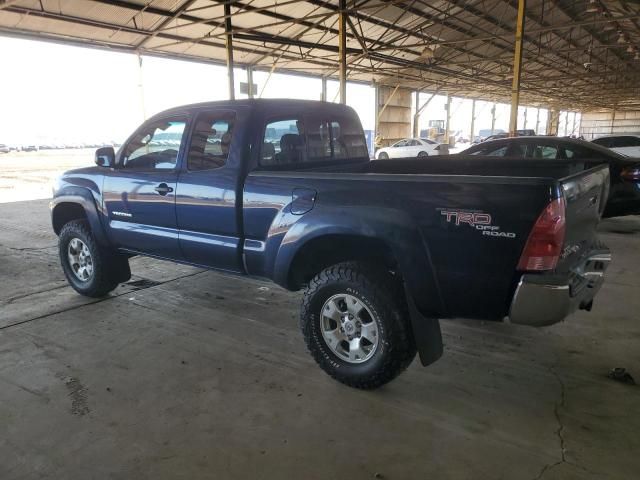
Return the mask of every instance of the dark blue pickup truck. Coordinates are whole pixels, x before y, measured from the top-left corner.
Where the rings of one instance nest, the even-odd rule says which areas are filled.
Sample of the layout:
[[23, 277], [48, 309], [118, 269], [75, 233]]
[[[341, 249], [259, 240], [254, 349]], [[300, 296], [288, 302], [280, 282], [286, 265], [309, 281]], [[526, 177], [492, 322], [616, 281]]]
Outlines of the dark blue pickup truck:
[[558, 322], [577, 309], [590, 309], [610, 259], [609, 250], [596, 239], [596, 228], [606, 201], [609, 182], [607, 166], [571, 161], [536, 162], [465, 156], [370, 161], [359, 119], [351, 108], [336, 104], [286, 100], [250, 100], [200, 104], [171, 109], [146, 121], [117, 151], [105, 147], [96, 151], [96, 166], [67, 172], [58, 180], [51, 205], [53, 228], [58, 235], [61, 263], [70, 285], [83, 295], [102, 296], [130, 278], [129, 257], [144, 255], [240, 274], [268, 278], [290, 291], [304, 289], [300, 323], [307, 346], [318, 364], [335, 379], [357, 388], [374, 388], [391, 380], [410, 364], [418, 350], [424, 366], [438, 359], [443, 352], [438, 318], [456, 317], [496, 320], [539, 326]]

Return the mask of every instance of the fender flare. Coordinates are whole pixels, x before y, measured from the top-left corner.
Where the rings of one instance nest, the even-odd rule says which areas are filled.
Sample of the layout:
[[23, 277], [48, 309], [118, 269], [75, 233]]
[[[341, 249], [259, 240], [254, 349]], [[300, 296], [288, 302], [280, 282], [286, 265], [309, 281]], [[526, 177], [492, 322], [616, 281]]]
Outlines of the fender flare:
[[64, 208], [63, 205], [69, 203], [79, 205], [83, 208], [93, 234], [99, 244], [103, 245], [107, 245], [108, 241], [104, 227], [101, 220], [99, 211], [94, 198], [90, 190], [82, 187], [69, 187], [60, 192], [50, 203], [51, 217], [52, 227], [57, 235], [55, 217], [59, 208]]
[[[361, 223], [357, 226], [341, 224], [332, 216], [330, 220], [322, 215], [315, 215], [310, 213], [290, 228], [280, 242], [273, 265], [273, 278], [276, 283], [287, 288], [290, 269], [298, 252], [310, 241], [329, 235], [346, 235], [381, 240], [391, 251], [396, 259], [404, 281], [406, 300], [410, 317], [410, 324], [422, 364], [426, 366], [434, 362], [443, 355], [443, 343], [438, 319], [445, 313], [445, 308], [431, 261], [428, 246], [419, 231], [405, 218], [393, 217], [396, 227], [401, 221], [407, 229], [402, 235], [375, 235], [380, 231], [393, 232], [395, 230], [368, 223], [366, 216], [359, 216]], [[397, 243], [393, 241], [395, 237], [400, 239]]]

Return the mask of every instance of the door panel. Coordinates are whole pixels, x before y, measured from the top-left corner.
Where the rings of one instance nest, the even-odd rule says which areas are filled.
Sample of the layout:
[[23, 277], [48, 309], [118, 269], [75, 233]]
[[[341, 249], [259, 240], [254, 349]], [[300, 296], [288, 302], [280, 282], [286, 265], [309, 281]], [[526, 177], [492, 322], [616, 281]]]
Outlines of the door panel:
[[112, 242], [118, 247], [152, 255], [180, 259], [175, 209], [175, 194], [177, 186], [177, 169], [181, 144], [186, 124], [186, 117], [177, 117], [147, 122], [129, 139], [119, 155], [117, 168], [105, 177], [103, 187], [105, 208], [110, 228], [108, 232]]
[[210, 267], [237, 272], [242, 270], [241, 265], [239, 244], [240, 230], [237, 214], [237, 184], [239, 176], [240, 155], [235, 152], [242, 152], [241, 138], [234, 134], [233, 127], [236, 121], [236, 112], [228, 110], [215, 110], [200, 112], [195, 121], [190, 143], [185, 156], [184, 166], [179, 177], [176, 200], [176, 212], [180, 245], [186, 260], [193, 263]]

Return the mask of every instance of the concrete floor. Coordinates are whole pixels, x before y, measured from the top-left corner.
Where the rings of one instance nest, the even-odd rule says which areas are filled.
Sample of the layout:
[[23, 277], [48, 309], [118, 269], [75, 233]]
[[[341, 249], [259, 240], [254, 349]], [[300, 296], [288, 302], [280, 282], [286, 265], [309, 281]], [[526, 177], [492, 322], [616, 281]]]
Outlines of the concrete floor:
[[0, 204], [0, 479], [174, 479], [329, 478], [444, 479], [637, 479], [640, 468], [640, 388], [615, 382], [605, 377], [610, 367], [624, 366], [640, 380], [640, 250], [640, 218], [607, 220], [602, 236], [615, 253], [608, 279], [591, 313], [580, 312], [562, 324], [543, 329], [467, 321], [442, 321], [446, 355], [426, 370], [416, 361], [398, 380], [375, 392], [356, 391], [333, 381], [318, 368], [306, 352], [297, 327], [299, 296], [265, 283], [142, 258], [132, 260], [133, 280], [105, 299], [91, 300], [78, 296], [66, 285], [56, 257], [56, 239], [50, 230], [46, 200]]

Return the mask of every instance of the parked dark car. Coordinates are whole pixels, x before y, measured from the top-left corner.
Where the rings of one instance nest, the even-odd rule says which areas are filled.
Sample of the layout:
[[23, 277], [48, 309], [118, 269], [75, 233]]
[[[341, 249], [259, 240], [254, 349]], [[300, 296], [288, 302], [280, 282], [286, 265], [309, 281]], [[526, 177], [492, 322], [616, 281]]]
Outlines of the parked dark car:
[[640, 155], [640, 135], [612, 135], [602, 137], [592, 140], [592, 143], [611, 149], [625, 156], [638, 158]]
[[[482, 141], [496, 140], [499, 139], [509, 138], [509, 134], [506, 132], [501, 132], [503, 133], [498, 133], [490, 136], [483, 140]], [[526, 136], [534, 136], [536, 135], [534, 130], [530, 130], [528, 129], [526, 130], [516, 130], [516, 135], [517, 137]]]
[[640, 214], [640, 159], [633, 159], [591, 142], [574, 139], [549, 136], [534, 136], [502, 139], [484, 142], [464, 150], [460, 155], [480, 155], [484, 157], [507, 157], [515, 159], [566, 160], [579, 160], [594, 164], [602, 162], [607, 163], [610, 169], [610, 188], [609, 199], [603, 214], [606, 217], [635, 214]]
[[268, 278], [288, 290], [305, 290], [299, 322], [309, 351], [323, 370], [339, 381], [358, 388], [375, 388], [389, 381], [408, 366], [418, 350], [424, 366], [435, 361], [443, 354], [438, 318], [450, 317], [501, 320], [508, 316], [515, 323], [539, 326], [558, 322], [577, 309], [590, 309], [610, 259], [609, 250], [598, 241], [596, 231], [606, 197], [609, 170], [605, 164], [585, 170], [583, 163], [526, 161], [515, 163], [489, 158], [480, 165], [475, 157], [433, 156], [428, 163], [420, 159], [370, 160], [362, 128], [354, 109], [339, 104], [286, 100], [246, 100], [193, 105], [168, 110], [146, 121], [116, 153], [110, 146], [96, 151], [96, 166], [67, 172], [58, 180], [51, 205], [53, 230], [59, 237], [59, 255], [66, 278], [74, 289], [86, 296], [100, 297], [130, 278], [129, 256], [144, 255], [240, 274]]

